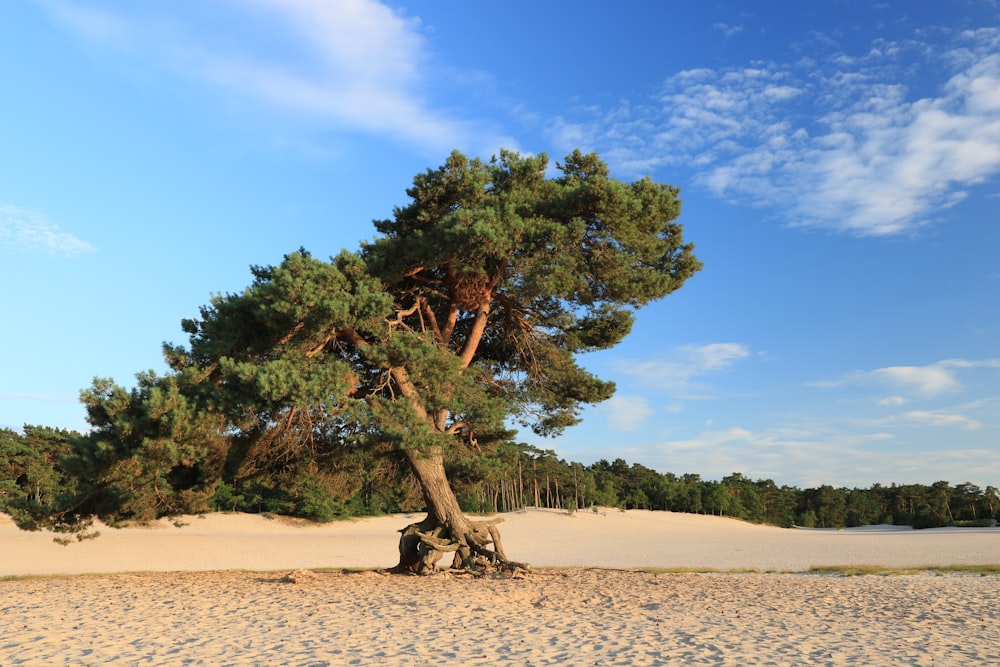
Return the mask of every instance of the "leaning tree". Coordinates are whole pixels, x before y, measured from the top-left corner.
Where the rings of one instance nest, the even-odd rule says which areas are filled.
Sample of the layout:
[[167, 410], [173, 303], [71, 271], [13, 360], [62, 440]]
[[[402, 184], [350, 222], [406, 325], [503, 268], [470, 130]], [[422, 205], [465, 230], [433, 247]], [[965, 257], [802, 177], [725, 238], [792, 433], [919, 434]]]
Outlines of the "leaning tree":
[[530, 426], [537, 434], [552, 435], [577, 422], [581, 406], [607, 400], [615, 388], [579, 366], [575, 354], [613, 347], [631, 330], [634, 310], [679, 288], [700, 266], [678, 223], [678, 189], [646, 178], [629, 184], [611, 178], [597, 155], [574, 152], [549, 176], [547, 156], [524, 157], [507, 151], [487, 163], [454, 152], [442, 167], [418, 175], [408, 193], [411, 202], [375, 224], [376, 239], [324, 262], [301, 250], [286, 256], [279, 266], [252, 268], [254, 280], [244, 292], [214, 297], [196, 319], [183, 321], [188, 346], [163, 346], [171, 372], [162, 377], [144, 373], [130, 393], [102, 379], [82, 395], [94, 430], [79, 446], [70, 468], [89, 484], [63, 517], [94, 515], [109, 517], [163, 515], [189, 509], [210, 492], [224, 470], [268, 460], [322, 466], [335, 451], [354, 448], [391, 453], [408, 463], [423, 493], [427, 517], [402, 531], [398, 570], [429, 568], [448, 551], [467, 568], [483, 561], [508, 564], [494, 521], [469, 519], [461, 509], [446, 475], [446, 460], [490, 455], [492, 443], [509, 436], [508, 423]]

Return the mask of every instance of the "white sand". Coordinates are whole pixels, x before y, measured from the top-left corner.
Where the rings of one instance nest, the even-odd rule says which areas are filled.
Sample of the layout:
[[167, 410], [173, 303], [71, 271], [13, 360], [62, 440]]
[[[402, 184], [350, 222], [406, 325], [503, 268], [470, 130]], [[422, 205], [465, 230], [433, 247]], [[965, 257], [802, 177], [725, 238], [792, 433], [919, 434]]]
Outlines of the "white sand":
[[[526, 579], [480, 578], [449, 574], [415, 577], [362, 573], [320, 573], [295, 585], [283, 575], [297, 568], [387, 567], [395, 563], [396, 530], [418, 517], [396, 516], [305, 528], [246, 514], [186, 518], [187, 525], [121, 530], [101, 528], [102, 537], [64, 547], [52, 542], [52, 534], [19, 532], [6, 517], [0, 517], [0, 575], [108, 573], [88, 576], [17, 578], [0, 582], [0, 665], [689, 665], [1000, 665], [1000, 576], [925, 572], [910, 575], [852, 577], [793, 573], [818, 565], [914, 566], [1000, 563], [1000, 529], [945, 529], [922, 531], [884, 527], [841, 531], [776, 529], [715, 517], [610, 510], [602, 514], [535, 511], [506, 515], [501, 528], [507, 554], [537, 566], [587, 566], [537, 572]], [[762, 573], [645, 573], [618, 569], [638, 567], [751, 570]]]

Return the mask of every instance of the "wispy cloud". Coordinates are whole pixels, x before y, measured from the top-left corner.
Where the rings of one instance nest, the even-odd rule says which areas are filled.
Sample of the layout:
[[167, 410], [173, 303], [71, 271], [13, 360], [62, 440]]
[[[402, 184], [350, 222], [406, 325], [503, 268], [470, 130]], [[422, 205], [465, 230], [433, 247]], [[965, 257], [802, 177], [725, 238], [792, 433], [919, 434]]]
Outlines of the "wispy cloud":
[[721, 372], [750, 355], [750, 351], [746, 346], [735, 343], [712, 343], [714, 344], [681, 346], [670, 352], [649, 360], [624, 359], [617, 362], [616, 367], [620, 372], [632, 376], [644, 385], [668, 390], [674, 395], [681, 398], [705, 398], [706, 388], [694, 380], [708, 375]]
[[109, 42], [120, 43], [128, 41], [133, 31], [128, 22], [113, 13], [92, 7], [78, 4], [70, 0], [40, 0], [39, 4], [45, 8], [49, 15], [59, 23], [70, 27], [80, 35], [96, 42]]
[[[662, 469], [678, 472], [695, 471], [709, 479], [720, 479], [731, 472], [740, 472], [752, 478], [772, 478], [783, 484], [793, 484], [805, 487], [822, 484], [857, 483], [864, 467], [860, 462], [867, 458], [871, 448], [877, 449], [894, 438], [888, 433], [845, 434], [821, 430], [804, 430], [796, 428], [769, 428], [757, 431], [735, 426], [722, 430], [706, 430], [689, 439], [663, 441], [655, 450], [663, 460]], [[876, 476], [871, 481], [885, 481]]]
[[610, 428], [619, 431], [634, 431], [643, 426], [647, 419], [655, 413], [645, 397], [636, 395], [623, 395], [617, 394], [597, 406], [594, 410], [597, 414], [604, 416]]
[[[911, 442], [902, 441], [892, 433], [879, 430], [859, 433], [843, 432], [828, 428], [808, 430], [769, 428], [756, 431], [740, 427], [732, 427], [724, 430], [705, 431], [689, 439], [664, 441], [649, 451], [645, 462], [656, 469], [678, 473], [697, 472], [707, 479], [719, 479], [733, 472], [740, 472], [753, 479], [770, 478], [781, 484], [791, 484], [802, 488], [817, 487], [824, 484], [852, 487], [865, 487], [875, 483], [929, 483], [943, 479], [955, 482], [970, 480], [986, 485], [1000, 473], [1000, 452], [987, 448], [975, 447], [940, 449], [933, 447], [915, 448]], [[895, 423], [894, 426], [918, 426], [922, 417], [916, 413], [909, 423]], [[971, 428], [967, 424], [935, 424]]]
[[904, 422], [919, 426], [944, 427], [957, 427], [970, 430], [981, 428], [982, 424], [976, 420], [964, 415], [942, 411], [912, 411], [900, 415], [899, 419]]
[[896, 366], [877, 369], [861, 375], [859, 379], [889, 386], [895, 388], [903, 388], [911, 390], [925, 396], [934, 396], [955, 390], [959, 387], [959, 383], [953, 371], [945, 366], [939, 364], [921, 367], [911, 366]]
[[[168, 5], [137, 5], [101, 10], [82, 7], [71, 0], [48, 0], [46, 5], [54, 19], [103, 48], [111, 48], [148, 61], [179, 76], [198, 79], [232, 95], [281, 110], [333, 123], [341, 128], [396, 137], [422, 147], [446, 150], [466, 142], [494, 140], [486, 129], [433, 108], [423, 93], [432, 82], [427, 77], [433, 57], [417, 20], [374, 0], [347, 0], [336, 2], [317, 0], [254, 0], [228, 8], [225, 4], [213, 5], [211, 21], [198, 13], [172, 12]], [[261, 37], [235, 41], [224, 38], [226, 22], [240, 22], [242, 34]]]
[[918, 410], [885, 414], [874, 418], [861, 418], [848, 421], [866, 428], [879, 428], [892, 429], [897, 427], [940, 428], [959, 428], [965, 430], [977, 430], [985, 427], [982, 422], [966, 414], [959, 412], [960, 406], [946, 409]]
[[713, 25], [713, 29], [720, 31], [727, 37], [729, 37], [741, 33], [745, 28], [741, 25], [731, 25], [720, 22]]
[[19, 400], [36, 401], [56, 403], [79, 403], [79, 397], [71, 395], [53, 395], [22, 393], [8, 393], [0, 392], [0, 400]]
[[907, 400], [903, 397], [894, 395], [879, 400], [877, 405], [886, 406], [900, 406], [906, 404]]
[[[686, 166], [695, 170], [695, 181], [725, 199], [773, 209], [789, 225], [820, 227], [861, 236], [883, 236], [913, 232], [965, 197], [971, 187], [1000, 174], [1000, 28], [988, 28], [951, 36], [946, 43], [876, 43], [862, 56], [837, 53], [786, 63], [762, 62], [736, 68], [687, 70], [668, 77], [659, 97], [610, 109], [579, 108], [551, 125], [556, 142], [570, 142], [603, 153], [621, 171], [646, 172], [665, 165]], [[935, 93], [922, 97], [913, 93], [937, 78]]]
[[63, 230], [41, 213], [6, 204], [0, 202], [0, 244], [21, 252], [34, 252], [57, 256], [70, 257], [90, 253], [97, 250], [94, 246], [70, 233]]
[[[860, 385], [873, 385], [886, 387], [896, 390], [908, 391], [925, 398], [933, 397], [960, 390], [962, 386], [958, 378], [958, 371], [978, 368], [993, 369], [1000, 369], [1000, 359], [973, 360], [950, 359], [924, 366], [892, 366], [866, 371], [853, 371], [838, 379], [813, 382], [811, 386], [831, 388]], [[894, 395], [879, 401], [883, 405], [903, 405], [907, 398], [898, 395]]]

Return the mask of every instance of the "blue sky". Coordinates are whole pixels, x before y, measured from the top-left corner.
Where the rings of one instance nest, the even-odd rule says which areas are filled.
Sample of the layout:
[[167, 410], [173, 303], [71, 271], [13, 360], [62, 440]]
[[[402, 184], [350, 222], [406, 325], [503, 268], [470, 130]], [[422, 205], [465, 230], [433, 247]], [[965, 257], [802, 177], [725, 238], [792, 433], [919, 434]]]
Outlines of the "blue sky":
[[732, 472], [798, 486], [949, 481], [1000, 486], [1000, 9], [990, 0], [923, 1], [526, 3], [404, 2], [293, 0], [177, 0], [155, 3], [14, 0], [0, 5], [0, 272], [4, 287], [0, 351], [0, 426], [42, 425], [86, 429], [77, 393], [99, 375], [129, 385], [138, 370], [163, 370], [161, 342], [186, 342], [179, 325], [214, 294], [239, 290], [250, 282], [249, 265], [274, 263], [300, 246], [325, 257], [373, 236], [372, 219], [389, 217], [416, 173], [441, 164], [452, 148], [487, 158], [503, 147], [560, 158], [575, 148], [598, 152], [621, 180], [650, 176], [683, 188], [683, 224], [706, 268], [676, 294], [641, 311], [632, 335], [617, 349], [586, 357], [586, 366], [618, 384], [618, 394], [556, 440], [523, 439], [583, 463], [620, 457], [658, 469], [718, 479]]

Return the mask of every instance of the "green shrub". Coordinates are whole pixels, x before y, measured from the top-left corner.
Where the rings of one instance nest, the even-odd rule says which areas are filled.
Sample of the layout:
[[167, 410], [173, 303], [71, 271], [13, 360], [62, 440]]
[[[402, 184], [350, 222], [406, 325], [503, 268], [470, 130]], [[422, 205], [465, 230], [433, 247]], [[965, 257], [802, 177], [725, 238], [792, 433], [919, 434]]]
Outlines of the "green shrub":
[[816, 527], [818, 519], [814, 511], [812, 509], [805, 512], [798, 514], [796, 518], [796, 524], [801, 527], [806, 528], [812, 528]]

